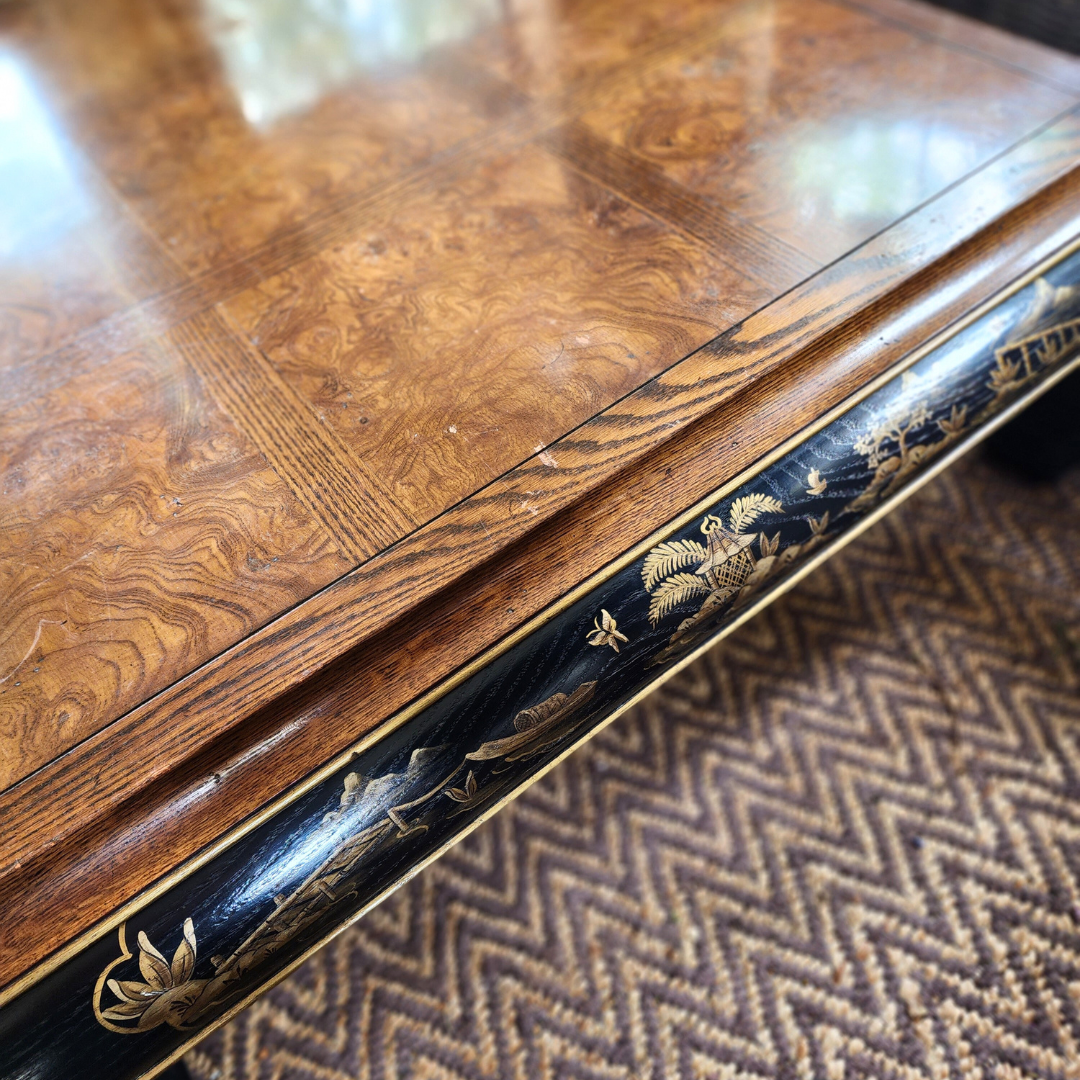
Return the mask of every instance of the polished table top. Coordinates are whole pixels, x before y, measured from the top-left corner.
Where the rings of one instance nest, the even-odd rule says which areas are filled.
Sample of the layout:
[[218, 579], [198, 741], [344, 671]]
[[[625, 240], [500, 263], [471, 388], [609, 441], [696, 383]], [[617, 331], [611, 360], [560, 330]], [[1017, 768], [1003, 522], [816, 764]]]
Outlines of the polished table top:
[[[85, 836], [116, 837], [150, 811], [116, 809], [169, 776], [173, 811], [194, 801], [182, 765], [225, 738], [249, 715], [399, 619], [417, 626], [375, 682], [400, 680], [401, 697], [417, 691], [424, 606], [721, 400], [750, 386], [813, 336], [866, 306], [1076, 165], [1080, 63], [911, 2], [816, 0], [553, 3], [537, 0], [317, 4], [271, 0], [15, 2], [0, 6], [0, 476], [0, 825], [12, 840], [0, 870], [0, 901], [48, 914], [23, 867], [49, 856], [36, 887], [68, 874], [86, 882]], [[35, 962], [67, 934], [44, 919], [0, 940], [0, 985]], [[78, 929], [163, 869], [146, 855], [115, 872], [115, 890], [67, 896]], [[461, 654], [508, 630], [524, 586], [501, 595]], [[779, 441], [824, 405], [810, 398], [768, 419]], [[226, 813], [239, 814], [292, 776], [286, 767]], [[753, 344], [731, 354], [698, 351], [730, 331]], [[179, 859], [212, 834], [193, 828], [168, 857]], [[300, 775], [318, 751], [304, 750], [291, 767]], [[443, 621], [423, 629], [430, 643], [448, 630]], [[394, 704], [372, 703], [369, 726]]]

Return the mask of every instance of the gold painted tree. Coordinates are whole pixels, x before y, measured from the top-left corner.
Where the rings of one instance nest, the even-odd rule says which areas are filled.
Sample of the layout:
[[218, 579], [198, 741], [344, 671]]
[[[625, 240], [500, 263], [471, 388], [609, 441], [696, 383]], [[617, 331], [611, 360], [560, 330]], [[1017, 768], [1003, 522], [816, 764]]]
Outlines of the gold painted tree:
[[783, 507], [775, 497], [758, 494], [752, 494], [735, 500], [730, 508], [727, 525], [717, 515], [707, 515], [700, 526], [707, 543], [689, 539], [664, 542], [652, 550], [644, 561], [642, 572], [643, 582], [651, 597], [649, 619], [654, 626], [670, 611], [699, 596], [718, 603], [736, 594], [754, 570], [755, 560], [750, 549], [759, 533], [746, 531], [762, 514], [780, 512]]

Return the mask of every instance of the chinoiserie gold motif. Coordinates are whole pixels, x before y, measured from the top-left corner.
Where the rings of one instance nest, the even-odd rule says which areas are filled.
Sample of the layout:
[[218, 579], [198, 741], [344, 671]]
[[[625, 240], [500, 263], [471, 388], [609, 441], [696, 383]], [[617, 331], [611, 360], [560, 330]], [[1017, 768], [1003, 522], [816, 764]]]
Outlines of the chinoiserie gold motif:
[[[111, 979], [107, 977], [113, 968], [133, 956], [126, 946], [126, 924], [118, 931], [122, 956], [102, 972], [94, 996], [94, 1010], [98, 1020], [110, 1030], [118, 1032], [146, 1031], [165, 1023], [175, 1027], [181, 1027], [184, 1014], [201, 992], [203, 982], [191, 978], [195, 965], [197, 945], [192, 919], [184, 920], [181, 940], [170, 963], [141, 931], [138, 936], [139, 969], [145, 981]], [[104, 1010], [99, 1009], [102, 984], [106, 984], [118, 1001]], [[118, 1025], [135, 1020], [134, 1027]]]
[[706, 515], [699, 529], [706, 538], [706, 546], [694, 540], [679, 540], [662, 543], [650, 551], [643, 562], [642, 575], [646, 589], [651, 595], [649, 618], [653, 626], [672, 609], [697, 596], [706, 597], [704, 606], [715, 607], [735, 594], [755, 569], [756, 562], [749, 549], [758, 538], [758, 533], [745, 531], [764, 513], [780, 513], [783, 507], [775, 497], [759, 494], [752, 494], [735, 500], [731, 507], [727, 525], [716, 515]]
[[818, 496], [824, 494], [827, 487], [827, 480], [823, 478], [817, 468], [812, 468], [807, 475], [807, 484], [806, 493], [811, 496]]
[[587, 633], [586, 638], [589, 644], [595, 646], [610, 646], [617, 654], [620, 650], [619, 643], [628, 643], [629, 638], [618, 630], [617, 621], [606, 609], [602, 609], [601, 614], [594, 619], [594, 629]]
[[[165, 1024], [182, 1031], [197, 1028], [240, 984], [247, 974], [294, 939], [332, 906], [356, 896], [356, 876], [365, 859], [408, 836], [424, 833], [430, 826], [421, 819], [443, 795], [454, 804], [458, 814], [504, 793], [523, 773], [520, 763], [551, 749], [574, 734], [589, 716], [586, 707], [596, 692], [596, 681], [582, 683], [569, 693], [559, 692], [516, 714], [511, 736], [484, 741], [415, 798], [405, 801], [395, 800], [433, 771], [444, 757], [445, 747], [426, 747], [412, 751], [405, 771], [368, 779], [352, 771], [345, 777], [337, 808], [324, 816], [320, 829], [336, 829], [355, 809], [372, 808], [375, 820], [340, 840], [326, 859], [288, 896], [275, 897], [276, 907], [229, 957], [210, 957], [214, 972], [208, 977], [194, 978], [197, 949], [196, 928], [190, 916], [183, 921], [182, 938], [170, 964], [142, 931], [138, 935], [138, 963], [144, 982], [111, 978], [113, 970], [135, 957], [126, 944], [127, 924], [119, 928], [120, 955], [101, 972], [93, 992], [93, 1010], [98, 1022], [111, 1031], [124, 1034], [145, 1032]], [[106, 989], [114, 1000], [102, 1004]]]
[[1080, 294], [1080, 289], [1075, 285], [1055, 287], [1041, 277], [1035, 282], [1033, 299], [1028, 311], [1016, 328], [1010, 341], [995, 351], [995, 365], [987, 385], [994, 393], [994, 399], [988, 408], [993, 409], [1003, 400], [1024, 387], [1048, 368], [1053, 366], [1080, 341], [1080, 318], [1075, 318], [1046, 327], [1040, 327], [1054, 312], [1074, 306]]
[[[675, 608], [697, 597], [703, 598], [697, 612], [681, 622], [669, 642], [652, 660], [653, 664], [667, 661], [680, 641], [697, 630], [714, 614], [742, 603], [769, 578], [794, 557], [791, 546], [778, 556], [779, 534], [770, 539], [764, 532], [747, 531], [762, 515], [782, 513], [783, 507], [776, 497], [756, 493], [735, 499], [729, 510], [727, 523], [713, 513], [705, 516], [699, 529], [706, 538], [705, 546], [694, 540], [667, 541], [652, 549], [642, 564], [642, 580], [650, 596], [649, 619], [653, 626]], [[756, 542], [758, 555], [752, 551]]]
[[486, 761], [500, 758], [509, 763], [530, 758], [544, 751], [570, 733], [581, 721], [580, 707], [592, 697], [596, 688], [596, 682], [585, 682], [568, 695], [557, 693], [539, 704], [518, 713], [514, 722], [516, 734], [505, 738], [486, 742], [477, 750], [466, 755], [467, 761]]
[[[994, 395], [973, 417], [967, 403], [953, 402], [947, 416], [932, 417], [942, 406], [932, 407], [929, 395], [918, 396], [924, 379], [913, 370], [903, 373], [898, 404], [853, 442], [852, 448], [873, 472], [862, 491], [843, 507], [832, 525], [846, 514], [862, 515], [900, 490], [912, 477], [969, 431], [999, 412], [1017, 392], [1075, 350], [1080, 341], [1080, 317], [1040, 328], [1057, 311], [1075, 305], [1080, 292], [1077, 286], [1055, 287], [1040, 277], [1035, 283], [1034, 295], [1011, 340], [994, 351], [994, 364], [984, 384]], [[681, 621], [666, 646], [650, 662], [664, 663], [691, 639], [704, 635], [722, 613], [743, 607], [766, 582], [827, 542], [831, 511], [805, 519], [811, 535], [800, 543], [787, 544], [781, 552], [779, 530], [771, 537], [746, 530], [763, 513], [782, 513], [778, 499], [756, 493], [733, 501], [726, 526], [718, 516], [708, 514], [700, 525], [708, 546], [691, 539], [669, 540], [654, 547], [643, 561], [642, 579], [650, 598], [649, 617], [653, 626], [674, 610], [700, 597], [702, 601], [696, 612]], [[813, 498], [826, 495], [831, 480], [815, 466], [807, 471], [805, 494]]]
[[927, 402], [923, 401], [910, 406], [903, 407], [883, 420], [854, 444], [854, 451], [867, 458], [868, 466], [874, 469], [873, 477], [865, 489], [845, 507], [844, 513], [861, 513], [899, 490], [912, 475], [963, 434], [969, 421], [967, 405], [954, 405], [949, 417], [939, 419], [935, 422], [939, 438], [929, 441], [912, 442], [912, 436], [923, 431], [931, 417]]

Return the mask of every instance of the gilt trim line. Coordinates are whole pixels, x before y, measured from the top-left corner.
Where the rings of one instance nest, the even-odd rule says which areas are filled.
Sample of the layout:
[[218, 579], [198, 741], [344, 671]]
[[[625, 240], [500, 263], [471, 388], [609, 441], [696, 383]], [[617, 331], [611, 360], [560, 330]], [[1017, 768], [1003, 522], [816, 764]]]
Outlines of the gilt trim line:
[[319, 945], [481, 821], [647, 690], [783, 589], [994, 424], [1080, 360], [1080, 253], [1073, 253], [916, 358], [914, 362], [698, 512], [669, 525], [666, 535], [522, 636], [478, 669], [356, 753], [350, 760], [160, 894], [144, 901], [114, 933], [98, 937], [0, 1009], [0, 1074], [21, 1078], [63, 1076], [76, 1053], [86, 1072], [121, 1080], [151, 1073], [280, 977]]

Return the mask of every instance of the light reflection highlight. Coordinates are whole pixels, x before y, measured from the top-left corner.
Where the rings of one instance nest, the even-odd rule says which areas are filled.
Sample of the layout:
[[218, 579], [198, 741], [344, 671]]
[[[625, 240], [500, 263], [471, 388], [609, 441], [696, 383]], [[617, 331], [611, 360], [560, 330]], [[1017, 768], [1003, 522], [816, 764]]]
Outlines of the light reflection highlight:
[[0, 258], [32, 257], [38, 249], [55, 244], [90, 216], [91, 207], [74, 174], [51, 116], [23, 71], [13, 58], [0, 54]]
[[327, 91], [348, 81], [354, 74], [386, 65], [414, 62], [432, 48], [464, 39], [499, 17], [499, 0], [205, 0], [211, 37], [223, 63], [228, 80], [238, 96], [246, 120], [260, 128], [313, 106]]
[[824, 209], [837, 220], [853, 222], [893, 220], [923, 201], [928, 193], [941, 191], [978, 164], [972, 140], [946, 127], [935, 128], [911, 119], [867, 116], [852, 119], [840, 128], [815, 129], [800, 136], [790, 155], [792, 184], [802, 218], [813, 219]]

